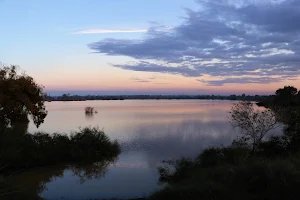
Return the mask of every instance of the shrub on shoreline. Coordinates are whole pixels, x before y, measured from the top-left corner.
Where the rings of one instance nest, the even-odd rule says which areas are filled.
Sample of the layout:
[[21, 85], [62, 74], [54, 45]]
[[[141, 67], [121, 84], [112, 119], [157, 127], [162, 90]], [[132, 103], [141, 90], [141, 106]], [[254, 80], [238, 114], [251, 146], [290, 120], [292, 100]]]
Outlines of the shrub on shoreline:
[[115, 159], [120, 154], [120, 147], [117, 141], [112, 141], [107, 137], [103, 131], [98, 128], [93, 128], [87, 127], [74, 132], [69, 136], [65, 134], [49, 134], [40, 132], [33, 134], [10, 131], [2, 132], [2, 139], [0, 161], [0, 166], [7, 166], [1, 170], [4, 171], [8, 171], [32, 168], [36, 167], [66, 163], [81, 163]]
[[191, 200], [202, 199], [206, 200], [225, 199], [236, 200], [240, 199], [251, 200], [270, 200], [293, 199], [298, 196], [298, 189], [300, 186], [300, 158], [298, 154], [288, 154], [282, 157], [267, 158], [262, 156], [256, 155], [248, 156], [248, 153], [243, 154], [242, 151], [251, 153], [251, 149], [242, 149], [235, 147], [224, 147], [222, 148], [214, 148], [206, 150], [200, 154], [198, 158], [194, 160], [181, 159], [171, 163], [173, 171], [167, 171], [160, 170], [160, 181], [168, 184], [165, 188], [152, 194], [148, 199], [153, 200], [163, 199], [166, 200], [178, 200], [187, 199]]

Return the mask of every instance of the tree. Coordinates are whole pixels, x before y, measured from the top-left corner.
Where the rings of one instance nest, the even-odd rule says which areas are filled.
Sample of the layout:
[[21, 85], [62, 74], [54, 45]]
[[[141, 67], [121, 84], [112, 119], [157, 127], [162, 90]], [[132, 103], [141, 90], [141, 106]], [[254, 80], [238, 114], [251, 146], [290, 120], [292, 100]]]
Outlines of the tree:
[[279, 96], [286, 96], [284, 97], [291, 96], [295, 96], [297, 93], [297, 88], [296, 88], [292, 86], [284, 86], [284, 88], [279, 88], [281, 89], [276, 90], [275, 94]]
[[246, 98], [246, 96], [243, 92], [242, 96], [242, 100], [245, 100]]
[[47, 114], [44, 103], [44, 99], [45, 95], [43, 91], [43, 87], [35, 82], [33, 78], [25, 74], [26, 73], [19, 74], [16, 66], [4, 66], [0, 68], [0, 121], [6, 126], [14, 126], [20, 123], [29, 123], [28, 116], [30, 116], [33, 120], [34, 123], [38, 128], [42, 122], [43, 123], [45, 118]]
[[63, 94], [61, 98], [63, 101], [67, 101], [70, 100], [70, 94], [69, 93], [67, 94]]
[[234, 104], [231, 110], [231, 123], [233, 127], [238, 128], [241, 132], [242, 136], [237, 140], [240, 142], [244, 142], [252, 147], [252, 150], [255, 151], [265, 135], [271, 130], [277, 128], [279, 125], [275, 112], [270, 109], [262, 110], [264, 111], [255, 110], [253, 103], [246, 101], [241, 101], [238, 103]]
[[292, 86], [284, 86], [284, 88], [279, 88], [281, 89], [276, 90], [275, 95], [275, 102], [273, 102], [277, 105], [284, 106], [290, 106], [296, 104], [297, 100], [297, 88], [296, 88]]

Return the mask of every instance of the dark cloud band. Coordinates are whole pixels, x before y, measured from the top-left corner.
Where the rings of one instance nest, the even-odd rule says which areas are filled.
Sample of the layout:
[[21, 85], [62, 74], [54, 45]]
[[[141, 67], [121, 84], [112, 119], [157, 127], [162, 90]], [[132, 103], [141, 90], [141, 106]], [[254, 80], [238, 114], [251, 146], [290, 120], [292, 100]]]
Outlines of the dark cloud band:
[[[274, 1], [220, 0], [213, 1], [199, 0], [199, 11], [187, 10], [187, 14], [183, 23], [174, 28], [152, 27], [143, 40], [129, 40], [107, 39], [90, 44], [90, 48], [97, 52], [113, 56], [128, 56], [140, 61], [133, 64], [113, 65], [126, 70], [177, 74], [189, 77], [200, 77], [205, 74], [218, 77], [223, 77], [222, 81], [209, 81], [204, 83], [211, 85], [220, 85], [228, 83], [268, 83], [292, 79], [300, 74], [300, 19], [300, 0], [294, 0]], [[246, 77], [242, 79], [233, 78], [242, 75]], [[255, 76], [257, 78], [249, 78]]]

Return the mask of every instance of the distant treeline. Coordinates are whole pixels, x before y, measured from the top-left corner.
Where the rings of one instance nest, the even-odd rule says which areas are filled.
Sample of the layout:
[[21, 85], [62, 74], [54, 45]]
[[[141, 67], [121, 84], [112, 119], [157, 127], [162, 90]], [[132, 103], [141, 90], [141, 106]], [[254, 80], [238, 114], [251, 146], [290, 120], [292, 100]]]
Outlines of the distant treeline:
[[268, 99], [269, 96], [265, 95], [251, 95], [253, 96], [242, 94], [244, 95], [230, 95], [226, 96], [216, 95], [118, 95], [114, 96], [88, 95], [84, 96], [76, 95], [64, 94], [61, 96], [47, 96], [46, 99], [48, 101], [76, 101], [97, 100], [165, 100], [178, 99], [176, 100], [185, 99], [200, 99], [215, 100], [213, 99], [220, 100], [238, 100], [257, 101], [262, 101]]

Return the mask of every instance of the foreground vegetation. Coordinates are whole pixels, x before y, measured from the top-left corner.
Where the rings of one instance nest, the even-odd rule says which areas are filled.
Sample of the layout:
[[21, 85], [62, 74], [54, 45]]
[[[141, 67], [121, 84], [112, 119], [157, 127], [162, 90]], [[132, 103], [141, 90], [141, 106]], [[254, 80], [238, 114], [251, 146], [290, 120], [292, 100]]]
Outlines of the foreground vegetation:
[[[254, 111], [253, 106], [250, 102], [241, 102], [233, 106], [231, 123], [240, 129], [241, 136], [228, 147], [214, 148], [206, 149], [195, 159], [184, 158], [173, 161], [165, 161], [163, 166], [159, 167], [160, 179], [160, 183], [167, 183], [166, 187], [150, 196], [149, 199], [154, 200], [162, 199], [169, 200], [185, 200], [204, 199], [211, 200], [224, 199], [237, 200], [241, 199], [250, 200], [270, 200], [293, 199], [299, 199], [300, 175], [300, 95], [296, 88], [288, 86], [281, 89], [277, 90], [275, 95], [263, 103], [269, 109], [261, 111]], [[283, 126], [284, 134], [280, 136], [275, 136], [267, 138], [264, 137], [271, 128], [276, 128], [276, 124], [280, 124]]]
[[110, 141], [103, 131], [98, 128], [85, 128], [73, 133], [69, 136], [62, 134], [53, 134], [41, 133], [29, 134], [27, 130], [30, 117], [38, 128], [44, 121], [47, 115], [47, 111], [44, 102], [46, 96], [43, 91], [43, 87], [35, 82], [33, 78], [23, 73], [19, 75], [17, 66], [6, 66], [0, 69], [0, 164], [2, 172], [12, 168], [12, 170], [57, 164], [63, 162], [76, 162], [95, 161], [108, 158], [113, 157], [119, 154], [120, 150], [118, 143]]
[[[0, 163], [0, 199], [42, 199], [39, 195], [45, 188], [45, 184], [55, 177], [62, 176], [66, 169], [70, 170], [83, 181], [87, 177], [99, 177], [104, 175], [108, 166], [116, 160], [120, 152], [120, 148], [118, 143], [109, 139], [101, 129], [97, 128], [84, 128], [69, 135], [63, 134], [57, 134], [37, 133], [33, 134], [21, 132], [15, 130], [9, 129], [2, 133]], [[32, 179], [37, 179], [35, 182], [35, 190], [24, 191], [16, 185], [11, 185], [9, 181], [11, 177], [21, 172], [35, 169], [39, 170], [45, 168], [43, 176], [33, 176]]]
[[[255, 110], [253, 103], [245, 101], [239, 102], [233, 106], [231, 114], [231, 124], [240, 130], [240, 136], [233, 142], [232, 146], [206, 149], [195, 159], [184, 158], [173, 161], [165, 161], [159, 169], [161, 183], [167, 183], [166, 187], [150, 196], [149, 200], [164, 199], [181, 200], [206, 199], [210, 200], [225, 199], [273, 200], [286, 199], [299, 199], [300, 173], [300, 94], [295, 87], [288, 86], [276, 91], [275, 95], [263, 100], [258, 104], [267, 108], [263, 110]], [[111, 141], [102, 130], [95, 128], [84, 128], [69, 135], [40, 133], [31, 134], [27, 132], [27, 128], [30, 116], [37, 127], [44, 122], [47, 113], [44, 103], [46, 97], [41, 86], [35, 83], [33, 79], [25, 74], [19, 75], [15, 66], [0, 68], [0, 199], [40, 199], [39, 193], [45, 189], [45, 184], [54, 177], [61, 176], [66, 168], [70, 170], [84, 181], [84, 176], [89, 178], [103, 176], [108, 165], [115, 160], [120, 152], [120, 147], [116, 141]], [[35, 168], [53, 166], [44, 177], [37, 177], [35, 190], [29, 193], [20, 191], [5, 180], [20, 171]], [[278, 124], [283, 125], [284, 135], [266, 138], [267, 133], [272, 129], [276, 129]], [[248, 100], [245, 95], [242, 100]]]
[[116, 141], [112, 142], [104, 133], [103, 131], [96, 128], [83, 128], [76, 132], [74, 132], [69, 136], [65, 134], [58, 134], [36, 133], [35, 134], [6, 131], [2, 134], [3, 141], [6, 141], [0, 146], [2, 146], [0, 158], [0, 166], [2, 166], [2, 173], [12, 171], [23, 169], [28, 169], [36, 167], [66, 163], [68, 164], [73, 163], [77, 163], [94, 162], [104, 160], [110, 160], [118, 156], [120, 149], [119, 145]]
[[180, 200], [187, 199], [191, 200], [196, 199], [232, 199], [267, 200], [298, 199], [299, 195], [300, 177], [300, 156], [297, 154], [290, 154], [280, 157], [269, 158], [257, 155], [249, 157], [249, 149], [244, 149], [230, 147], [226, 148], [205, 150], [196, 160], [188, 160], [184, 159], [177, 161], [173, 166], [176, 171], [172, 173], [164, 168], [161, 172], [160, 180], [169, 184], [164, 189], [152, 195], [149, 199], [165, 199]]
[[[25, 74], [18, 74], [18, 67], [12, 66], [0, 68], [0, 199], [40, 199], [39, 193], [44, 189], [46, 183], [50, 181], [52, 178], [63, 174], [64, 170], [69, 169], [83, 181], [84, 177], [103, 176], [108, 165], [116, 159], [120, 152], [120, 148], [118, 143], [109, 139], [101, 129], [89, 127], [83, 128], [70, 134], [51, 134], [40, 132], [32, 134], [27, 132], [30, 117], [38, 128], [43, 122], [47, 115], [47, 111], [44, 103], [46, 95], [43, 92], [43, 87], [35, 82], [33, 78]], [[8, 184], [8, 179], [21, 171], [35, 169], [41, 167], [47, 167], [51, 166], [56, 170], [51, 170], [42, 177], [37, 177], [35, 191], [26, 192], [22, 191], [16, 186]]]

